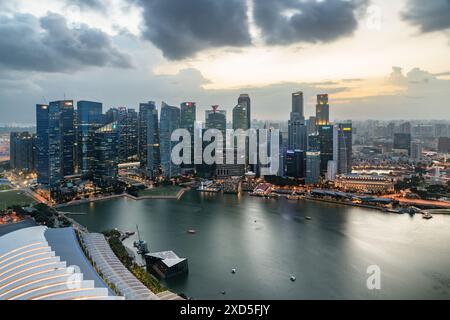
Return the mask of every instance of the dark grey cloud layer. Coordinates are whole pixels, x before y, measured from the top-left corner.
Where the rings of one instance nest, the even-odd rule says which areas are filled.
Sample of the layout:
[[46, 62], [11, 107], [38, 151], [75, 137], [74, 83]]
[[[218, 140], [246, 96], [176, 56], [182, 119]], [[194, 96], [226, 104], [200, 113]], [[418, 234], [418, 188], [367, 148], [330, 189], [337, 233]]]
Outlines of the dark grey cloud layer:
[[412, 24], [418, 26], [423, 33], [445, 30], [450, 28], [450, 0], [434, 0], [430, 1], [416, 0], [409, 0], [406, 9], [402, 13], [402, 18]]
[[108, 35], [99, 30], [83, 25], [73, 29], [68, 28], [65, 18], [58, 14], [50, 13], [40, 19], [28, 14], [16, 14], [12, 17], [0, 15], [0, 69], [52, 72], [76, 71], [91, 66], [112, 66], [122, 68], [128, 68], [132, 66], [130, 57], [114, 47]]
[[144, 37], [154, 43], [163, 53], [165, 57], [175, 60], [191, 57], [201, 50], [214, 47], [232, 46], [239, 47], [252, 44], [249, 32], [247, 12], [246, 0], [139, 0], [137, 2], [142, 6], [145, 24], [144, 29]]
[[262, 31], [262, 35], [266, 43], [274, 45], [284, 45], [299, 42], [307, 42], [311, 43], [322, 42], [329, 42], [353, 34], [358, 25], [358, 11], [366, 5], [368, 1], [362, 0], [325, 0], [320, 2], [313, 0], [300, 1], [296, 0], [254, 0], [254, 14], [255, 22]]

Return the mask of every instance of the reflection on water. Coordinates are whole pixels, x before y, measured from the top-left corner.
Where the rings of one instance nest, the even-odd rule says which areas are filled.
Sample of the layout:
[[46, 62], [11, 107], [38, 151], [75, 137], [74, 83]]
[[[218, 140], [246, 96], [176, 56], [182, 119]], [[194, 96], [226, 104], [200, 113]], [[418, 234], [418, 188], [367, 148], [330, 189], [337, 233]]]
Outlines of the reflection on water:
[[[402, 299], [431, 298], [450, 299], [450, 216], [436, 216], [427, 222], [419, 216], [389, 214], [365, 209], [314, 202], [290, 202], [286, 200], [261, 199], [252, 197], [188, 192], [181, 201], [165, 200], [137, 201], [122, 199], [68, 208], [67, 211], [87, 213], [83, 215], [73, 215], [74, 219], [86, 226], [92, 231], [100, 232], [109, 229], [133, 230], [138, 223], [142, 238], [148, 242], [151, 251], [174, 250], [178, 255], [189, 259], [190, 272], [188, 276], [176, 279], [167, 283], [171, 290], [199, 299], [303, 299], [323, 298], [328, 299]], [[381, 269], [381, 290], [367, 290], [367, 267], [377, 264]], [[130, 237], [125, 243], [130, 246], [135, 239]], [[194, 228], [197, 232], [194, 236], [186, 232]], [[290, 274], [296, 275], [296, 282], [290, 281]], [[233, 268], [237, 269], [236, 275], [230, 272]], [[307, 221], [306, 216], [313, 218]]]

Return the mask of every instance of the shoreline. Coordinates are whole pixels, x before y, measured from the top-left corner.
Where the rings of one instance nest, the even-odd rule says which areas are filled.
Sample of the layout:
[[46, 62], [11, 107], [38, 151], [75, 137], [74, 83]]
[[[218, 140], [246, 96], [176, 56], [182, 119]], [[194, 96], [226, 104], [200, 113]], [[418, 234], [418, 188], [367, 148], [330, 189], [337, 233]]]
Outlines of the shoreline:
[[123, 194], [106, 196], [95, 198], [76, 200], [67, 203], [59, 204], [52, 207], [58, 209], [73, 206], [85, 204], [98, 202], [118, 199], [125, 198], [130, 199], [135, 201], [150, 200], [180, 200], [188, 189], [184, 188], [179, 191], [177, 195], [171, 196], [147, 196], [135, 197], [129, 194], [125, 193]]

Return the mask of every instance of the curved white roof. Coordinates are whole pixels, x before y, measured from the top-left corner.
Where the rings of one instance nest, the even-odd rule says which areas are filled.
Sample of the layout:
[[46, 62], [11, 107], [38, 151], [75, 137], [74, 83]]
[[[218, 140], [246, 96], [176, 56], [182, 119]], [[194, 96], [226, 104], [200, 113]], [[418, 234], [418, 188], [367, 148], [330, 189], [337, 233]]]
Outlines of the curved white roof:
[[46, 227], [38, 226], [15, 231], [0, 237], [0, 300], [65, 300], [88, 299], [124, 299], [120, 297], [110, 296], [107, 288], [96, 288], [93, 281], [83, 280], [83, 275], [77, 267], [69, 266], [57, 256], [48, 243], [45, 236]]

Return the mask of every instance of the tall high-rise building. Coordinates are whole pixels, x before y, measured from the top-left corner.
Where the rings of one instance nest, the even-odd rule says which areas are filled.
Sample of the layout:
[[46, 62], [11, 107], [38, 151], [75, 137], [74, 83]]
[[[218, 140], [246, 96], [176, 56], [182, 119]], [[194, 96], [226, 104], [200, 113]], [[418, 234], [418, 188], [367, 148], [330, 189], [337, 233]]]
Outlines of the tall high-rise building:
[[93, 173], [93, 180], [96, 185], [102, 187], [109, 187], [116, 181], [118, 174], [118, 168], [119, 160], [118, 153], [119, 131], [117, 122], [114, 122], [97, 129], [94, 134], [94, 150]]
[[224, 110], [219, 110], [219, 106], [215, 105], [213, 107], [212, 105], [212, 110], [208, 110], [205, 112], [206, 126], [205, 124], [206, 129], [216, 129], [221, 131], [224, 139], [225, 139], [226, 130], [227, 126], [226, 117], [226, 111]]
[[303, 92], [297, 92], [292, 95], [292, 111], [290, 114], [290, 119], [288, 123], [288, 148], [291, 150], [301, 150], [306, 151], [307, 145], [307, 129], [305, 125], [305, 121], [303, 111]]
[[[159, 134], [158, 111], [155, 102], [151, 101], [147, 103], [141, 103], [139, 109], [138, 134], [138, 156], [142, 173], [149, 177], [154, 178], [155, 173], [159, 170], [160, 162]], [[149, 150], [150, 152], [151, 159], [150, 163], [148, 160]], [[151, 141], [149, 143], [149, 136]]]
[[285, 157], [286, 172], [286, 176], [298, 179], [302, 179], [306, 177], [306, 152], [302, 150], [288, 150]]
[[247, 113], [247, 127], [248, 129], [251, 128], [251, 120], [252, 122], [251, 115], [251, 100], [248, 94], [241, 94], [238, 99], [238, 105], [240, 105], [246, 109]]
[[320, 152], [320, 137], [318, 133], [315, 133], [308, 136], [308, 146], [307, 150], [313, 152]]
[[94, 135], [96, 130], [102, 126], [103, 117], [102, 112], [102, 104], [97, 102], [85, 101], [79, 101], [77, 104], [77, 109], [78, 145], [78, 162], [79, 170], [83, 177], [88, 178], [92, 178], [94, 155]]
[[105, 125], [118, 121], [119, 117], [119, 110], [116, 108], [110, 108], [105, 114], [103, 117], [103, 124]]
[[119, 129], [119, 144], [118, 148], [119, 156], [119, 162], [124, 163], [133, 161], [137, 160], [138, 156], [138, 113], [133, 109], [129, 109], [122, 107], [118, 109], [118, 113], [117, 122]]
[[74, 158], [75, 160], [76, 146], [75, 123], [73, 101], [66, 100], [52, 102], [48, 105], [37, 105], [36, 113], [37, 123], [37, 144], [38, 164], [37, 168], [38, 174], [38, 183], [45, 184], [52, 188], [58, 186], [64, 176], [73, 175], [75, 167]]
[[321, 159], [320, 170], [322, 175], [325, 175], [328, 169], [328, 162], [333, 160], [333, 126], [329, 125], [324, 126], [319, 126], [318, 131], [320, 146]]
[[180, 128], [187, 129], [190, 133], [192, 137], [194, 134], [195, 125], [196, 121], [196, 103], [194, 102], [183, 102], [185, 103], [181, 103], [180, 120]]
[[250, 129], [249, 125], [247, 107], [244, 103], [243, 105], [238, 104], [233, 110], [233, 117], [232, 121], [233, 129], [236, 130], [241, 129], [245, 131], [249, 129]]
[[[65, 176], [69, 176], [74, 174], [75, 164], [76, 143], [75, 124], [76, 118], [75, 120], [74, 104], [72, 100], [66, 100], [62, 101], [50, 102], [50, 109], [52, 112], [52, 109], [58, 110], [59, 114], [59, 123], [61, 142], [61, 152], [62, 170], [61, 172], [63, 177]], [[53, 119], [51, 116], [51, 120]]]
[[352, 172], [352, 162], [353, 150], [352, 146], [353, 130], [351, 123], [341, 123], [335, 125], [333, 131], [333, 159], [336, 163], [337, 167], [337, 174], [346, 174]]
[[186, 129], [190, 133], [191, 139], [191, 164], [182, 164], [183, 172], [188, 173], [192, 173], [195, 171], [194, 160], [194, 139], [196, 119], [196, 102], [185, 102], [181, 103], [180, 124], [180, 128]]
[[49, 156], [49, 105], [36, 104], [36, 153], [37, 157], [36, 161], [37, 181], [40, 184], [49, 184], [50, 175]]
[[306, 154], [306, 183], [309, 184], [316, 184], [319, 182], [320, 176], [320, 152], [314, 151], [308, 151]]
[[170, 106], [163, 102], [161, 110], [160, 127], [161, 158], [161, 163], [164, 177], [169, 178], [181, 175], [180, 166], [173, 163], [171, 159], [171, 154], [173, 147], [179, 142], [171, 142], [171, 136], [174, 131], [180, 128], [180, 109], [174, 106]]
[[321, 94], [317, 96], [316, 115], [316, 122], [317, 126], [325, 126], [330, 124], [330, 115], [328, 94]]
[[10, 132], [10, 167], [14, 170], [25, 172], [29, 172], [35, 170], [35, 136], [27, 132]]
[[308, 135], [309, 135], [313, 134], [317, 132], [316, 117], [314, 116], [312, 116], [308, 119], [307, 124], [307, 129]]
[[[292, 96], [292, 113], [296, 115], [297, 119], [295, 120], [299, 120], [304, 123], [305, 119], [304, 114], [304, 101], [303, 92], [299, 91], [300, 92], [293, 93]], [[291, 115], [291, 119], [292, 121], [292, 117]]]

